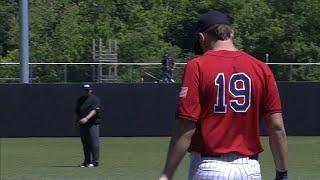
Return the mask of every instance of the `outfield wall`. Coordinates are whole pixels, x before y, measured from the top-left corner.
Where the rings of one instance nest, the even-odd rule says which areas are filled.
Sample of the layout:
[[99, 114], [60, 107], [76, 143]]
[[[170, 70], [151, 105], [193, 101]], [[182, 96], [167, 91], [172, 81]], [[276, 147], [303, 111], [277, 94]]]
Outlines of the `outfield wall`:
[[[34, 136], [78, 136], [78, 128], [75, 122], [74, 108], [77, 97], [81, 94], [81, 84], [0, 84], [1, 111], [0, 124], [0, 136], [7, 137]], [[101, 98], [104, 119], [101, 128], [101, 136], [166, 136], [171, 133], [177, 102], [177, 97], [179, 89], [179, 84], [149, 84], [93, 84], [95, 94]], [[298, 83], [280, 82], [279, 85], [283, 105], [285, 122], [288, 135], [320, 135], [320, 118], [319, 107], [317, 103], [320, 98], [320, 83], [314, 83], [308, 82]]]

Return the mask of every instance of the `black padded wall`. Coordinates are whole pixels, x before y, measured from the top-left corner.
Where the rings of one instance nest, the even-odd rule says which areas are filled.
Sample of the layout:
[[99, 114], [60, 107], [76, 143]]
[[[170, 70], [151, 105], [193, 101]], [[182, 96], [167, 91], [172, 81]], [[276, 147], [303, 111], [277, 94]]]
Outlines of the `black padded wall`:
[[[75, 122], [74, 108], [77, 97], [81, 95], [81, 84], [0, 84], [1, 111], [0, 122], [0, 136], [7, 137], [34, 136], [78, 136], [78, 128]], [[92, 84], [95, 94], [101, 98], [103, 114], [104, 116], [101, 127], [101, 136], [166, 136], [171, 134], [172, 127], [176, 109], [179, 89], [179, 84]], [[320, 135], [320, 124], [319, 107], [317, 103], [320, 98], [320, 83], [315, 83], [309, 82], [299, 83], [279, 82], [279, 88], [282, 100], [285, 123], [288, 135]]]

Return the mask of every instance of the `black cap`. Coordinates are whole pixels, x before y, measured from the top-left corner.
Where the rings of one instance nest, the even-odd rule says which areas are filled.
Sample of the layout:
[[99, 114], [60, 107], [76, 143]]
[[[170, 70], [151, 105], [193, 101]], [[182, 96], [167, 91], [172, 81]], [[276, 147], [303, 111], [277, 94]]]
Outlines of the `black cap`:
[[231, 25], [231, 22], [229, 18], [224, 14], [218, 11], [214, 10], [201, 15], [197, 25], [197, 32], [204, 32], [210, 28], [212, 26], [216, 24], [222, 24]]
[[[197, 27], [197, 33], [206, 31], [211, 27], [216, 24], [223, 24], [230, 25], [232, 24], [229, 18], [224, 14], [218, 11], [214, 10], [213, 10], [201, 15], [198, 22]], [[194, 49], [196, 54], [203, 54], [202, 49], [198, 38], [194, 46]]]

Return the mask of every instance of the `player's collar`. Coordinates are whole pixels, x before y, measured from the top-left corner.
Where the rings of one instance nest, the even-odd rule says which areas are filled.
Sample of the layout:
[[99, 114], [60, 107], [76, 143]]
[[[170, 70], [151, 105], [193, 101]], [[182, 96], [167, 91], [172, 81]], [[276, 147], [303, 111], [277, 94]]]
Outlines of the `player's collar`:
[[212, 55], [219, 56], [232, 57], [236, 57], [244, 54], [243, 53], [243, 52], [239, 50], [232, 51], [228, 50], [209, 50], [205, 52], [204, 55]]

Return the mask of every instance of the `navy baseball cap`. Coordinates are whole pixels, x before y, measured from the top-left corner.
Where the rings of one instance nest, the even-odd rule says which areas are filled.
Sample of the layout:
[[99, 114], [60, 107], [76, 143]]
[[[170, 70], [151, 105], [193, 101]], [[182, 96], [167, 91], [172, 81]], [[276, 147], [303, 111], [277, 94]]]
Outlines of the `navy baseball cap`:
[[[201, 15], [198, 21], [197, 26], [197, 31], [196, 33], [202, 32], [206, 32], [208, 30], [214, 25], [219, 24], [223, 24], [230, 25], [232, 24], [231, 21], [228, 16], [218, 11], [214, 10], [213, 10]], [[197, 39], [194, 45], [194, 50], [196, 54], [203, 54], [203, 50], [202, 50], [200, 41]]]
[[213, 10], [201, 15], [198, 22], [197, 27], [197, 32], [204, 32], [210, 28], [212, 26], [218, 24], [222, 24], [231, 25], [231, 22], [229, 18], [224, 14], [218, 11], [214, 10]]

